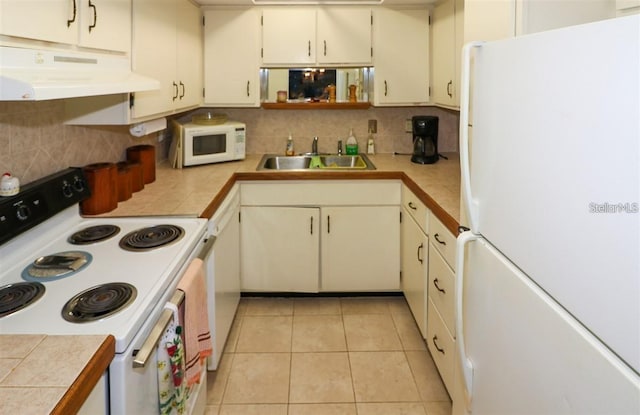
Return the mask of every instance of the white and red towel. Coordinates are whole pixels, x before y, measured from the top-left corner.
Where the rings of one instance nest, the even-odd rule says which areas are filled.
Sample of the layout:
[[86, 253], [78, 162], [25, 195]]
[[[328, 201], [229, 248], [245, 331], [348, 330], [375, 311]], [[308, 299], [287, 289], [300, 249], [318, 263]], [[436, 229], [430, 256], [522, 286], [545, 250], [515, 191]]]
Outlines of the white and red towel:
[[196, 258], [189, 265], [177, 287], [185, 293], [184, 308], [184, 329], [186, 372], [187, 387], [199, 382], [202, 369], [207, 357], [212, 354], [212, 344], [208, 318], [207, 299], [204, 264], [201, 259]]

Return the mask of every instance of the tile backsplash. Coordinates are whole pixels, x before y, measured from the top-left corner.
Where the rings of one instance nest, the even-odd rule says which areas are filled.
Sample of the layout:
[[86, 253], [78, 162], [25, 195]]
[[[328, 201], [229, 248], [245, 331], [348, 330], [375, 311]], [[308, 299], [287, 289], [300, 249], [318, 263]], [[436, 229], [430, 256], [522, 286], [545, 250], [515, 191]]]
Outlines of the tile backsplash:
[[[117, 162], [125, 159], [127, 147], [140, 144], [155, 144], [158, 148], [156, 155], [159, 161], [167, 158], [168, 140], [158, 144], [158, 134], [151, 134], [141, 138], [130, 136], [128, 126], [73, 126], [64, 124], [65, 108], [63, 99], [38, 102], [0, 102], [0, 173], [10, 172], [25, 184], [70, 166], [81, 166], [98, 162]], [[336, 152], [337, 140], [342, 139], [345, 143], [350, 128], [353, 128], [362, 152], [366, 150], [368, 120], [376, 119], [378, 131], [375, 135], [377, 153], [409, 153], [413, 150], [411, 133], [404, 132], [405, 120], [415, 115], [434, 115], [439, 117], [438, 147], [440, 152], [450, 152], [458, 150], [458, 113], [434, 107], [415, 107], [373, 108], [363, 110], [266, 110], [257, 108], [241, 109], [201, 109], [180, 116], [188, 121], [193, 113], [207, 111], [226, 114], [230, 119], [245, 122], [247, 126], [247, 154], [284, 153], [287, 135], [291, 132], [297, 152], [310, 151], [313, 136], [319, 136], [318, 150], [322, 152]]]

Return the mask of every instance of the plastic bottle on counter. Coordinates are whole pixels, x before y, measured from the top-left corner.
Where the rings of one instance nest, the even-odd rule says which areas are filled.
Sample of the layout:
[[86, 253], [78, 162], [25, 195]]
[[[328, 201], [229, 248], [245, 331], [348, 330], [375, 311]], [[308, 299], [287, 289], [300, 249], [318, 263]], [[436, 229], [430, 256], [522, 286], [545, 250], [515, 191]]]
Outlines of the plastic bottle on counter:
[[373, 133], [370, 128], [369, 131], [367, 143], [367, 153], [370, 154], [375, 154], [375, 146]]
[[349, 155], [357, 155], [358, 153], [358, 144], [353, 132], [353, 128], [351, 128], [350, 131], [349, 135], [346, 141], [346, 154]]
[[291, 133], [290, 132], [287, 141], [285, 155], [288, 156], [293, 156], [295, 153], [294, 149], [294, 145]]

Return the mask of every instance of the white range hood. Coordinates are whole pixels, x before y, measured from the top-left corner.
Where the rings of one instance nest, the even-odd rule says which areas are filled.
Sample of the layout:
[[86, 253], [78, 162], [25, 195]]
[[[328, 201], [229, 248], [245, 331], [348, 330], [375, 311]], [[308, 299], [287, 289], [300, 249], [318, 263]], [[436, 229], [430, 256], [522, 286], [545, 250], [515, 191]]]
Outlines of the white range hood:
[[71, 51], [42, 50], [2, 46], [0, 50], [0, 101], [31, 101], [105, 95], [159, 89], [159, 81], [131, 72], [130, 58], [125, 56]]

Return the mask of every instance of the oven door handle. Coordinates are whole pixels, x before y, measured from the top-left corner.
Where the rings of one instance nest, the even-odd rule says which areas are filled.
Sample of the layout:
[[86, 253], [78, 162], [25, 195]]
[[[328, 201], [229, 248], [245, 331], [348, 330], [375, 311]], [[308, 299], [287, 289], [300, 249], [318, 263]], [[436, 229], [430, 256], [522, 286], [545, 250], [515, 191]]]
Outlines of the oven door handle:
[[[173, 317], [173, 312], [169, 309], [164, 309], [163, 312], [140, 349], [135, 353], [133, 363], [133, 368], [143, 368], [155, 350], [159, 341]], [[170, 301], [173, 304], [178, 308], [184, 299], [184, 292], [180, 290], [176, 290]]]
[[210, 235], [205, 241], [203, 247], [197, 256], [197, 258], [198, 258], [204, 261], [209, 253], [211, 251], [216, 240], [216, 236], [212, 235]]

